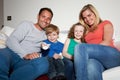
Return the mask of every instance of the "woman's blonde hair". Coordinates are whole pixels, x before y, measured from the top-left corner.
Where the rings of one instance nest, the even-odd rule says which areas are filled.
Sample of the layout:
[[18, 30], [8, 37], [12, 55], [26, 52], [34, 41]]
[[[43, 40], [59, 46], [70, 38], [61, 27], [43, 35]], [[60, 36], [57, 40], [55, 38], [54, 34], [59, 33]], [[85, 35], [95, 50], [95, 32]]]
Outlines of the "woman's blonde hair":
[[[102, 19], [100, 17], [98, 12], [94, 6], [90, 4], [88, 4], [84, 6], [81, 10], [79, 16], [80, 23], [86, 27], [87, 31], [90, 30], [90, 31], [94, 31], [97, 27], [97, 26], [101, 21], [102, 23]], [[96, 17], [96, 21], [93, 26], [91, 30], [89, 26], [90, 25], [87, 25], [84, 21], [84, 19], [82, 15], [83, 12], [87, 10], [89, 10], [94, 13], [95, 17]]]

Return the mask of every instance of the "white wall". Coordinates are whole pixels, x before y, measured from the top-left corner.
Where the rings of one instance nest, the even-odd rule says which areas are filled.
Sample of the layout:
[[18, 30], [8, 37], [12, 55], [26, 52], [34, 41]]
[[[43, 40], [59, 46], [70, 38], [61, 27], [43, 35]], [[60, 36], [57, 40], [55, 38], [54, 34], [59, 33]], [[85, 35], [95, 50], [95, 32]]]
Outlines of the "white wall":
[[[89, 3], [93, 4], [97, 9], [100, 15], [103, 20], [106, 19], [110, 20], [113, 23], [115, 31], [114, 38], [116, 41], [120, 40], [120, 22], [120, 16], [119, 18], [120, 11], [119, 6], [120, 0], [88, 0], [4, 0], [4, 25], [12, 27], [16, 27], [21, 21], [25, 20], [29, 20], [35, 22], [36, 22], [37, 14], [40, 8], [43, 7], [49, 7], [53, 10], [54, 14], [54, 16], [52, 22], [54, 24], [58, 25], [61, 31], [62, 30], [68, 30], [71, 26], [73, 24], [77, 22], [78, 21], [78, 17], [80, 9], [85, 5]], [[7, 21], [7, 16], [12, 16], [12, 20], [11, 21]]]

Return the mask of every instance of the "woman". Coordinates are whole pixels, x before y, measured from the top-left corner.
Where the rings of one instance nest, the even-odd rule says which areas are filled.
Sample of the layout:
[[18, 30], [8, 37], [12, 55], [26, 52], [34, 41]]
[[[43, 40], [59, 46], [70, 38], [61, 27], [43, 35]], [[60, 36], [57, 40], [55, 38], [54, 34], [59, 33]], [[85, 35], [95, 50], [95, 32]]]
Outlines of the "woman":
[[76, 80], [103, 80], [102, 77], [102, 72], [107, 69], [118, 66], [120, 65], [120, 53], [115, 47], [113, 44], [113, 38], [112, 40], [113, 34], [113, 26], [111, 22], [107, 20], [104, 20], [104, 21], [100, 18], [98, 13], [94, 6], [90, 4], [86, 4], [82, 9], [79, 16], [79, 19], [82, 25], [86, 27], [87, 29], [85, 37], [85, 40], [87, 44], [84, 43], [76, 45], [75, 50], [74, 56], [74, 60], [76, 76]]

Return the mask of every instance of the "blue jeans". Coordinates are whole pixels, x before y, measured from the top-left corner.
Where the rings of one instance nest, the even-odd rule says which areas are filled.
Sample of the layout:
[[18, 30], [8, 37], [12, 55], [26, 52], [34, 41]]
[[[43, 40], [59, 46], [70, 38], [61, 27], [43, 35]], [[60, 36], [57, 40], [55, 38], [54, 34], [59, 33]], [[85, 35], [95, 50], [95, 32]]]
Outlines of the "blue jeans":
[[89, 44], [81, 43], [83, 44], [79, 44], [75, 46], [74, 61], [75, 68], [76, 80], [103, 80], [102, 77], [102, 73], [104, 70], [118, 66], [120, 66], [120, 52], [115, 48], [114, 48], [107, 46], [100, 45], [94, 44]]
[[[45, 57], [41, 58], [37, 58], [32, 60], [25, 60], [21, 58], [15, 53], [9, 49], [7, 48], [3, 49], [0, 49], [0, 80], [34, 80], [39, 76], [48, 72], [48, 69], [49, 65], [48, 61]], [[11, 73], [8, 71], [12, 70], [12, 72]]]
[[67, 79], [68, 80], [75, 80], [75, 74], [74, 69], [74, 65], [73, 61], [72, 61], [69, 59], [64, 57], [63, 59], [65, 66], [65, 75]]

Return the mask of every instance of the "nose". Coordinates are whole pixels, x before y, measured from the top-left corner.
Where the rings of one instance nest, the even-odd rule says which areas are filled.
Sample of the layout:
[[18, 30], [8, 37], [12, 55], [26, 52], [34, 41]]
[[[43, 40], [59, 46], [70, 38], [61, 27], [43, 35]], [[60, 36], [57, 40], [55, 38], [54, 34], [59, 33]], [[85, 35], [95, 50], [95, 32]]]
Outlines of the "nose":
[[86, 17], [86, 20], [89, 21], [89, 17]]

